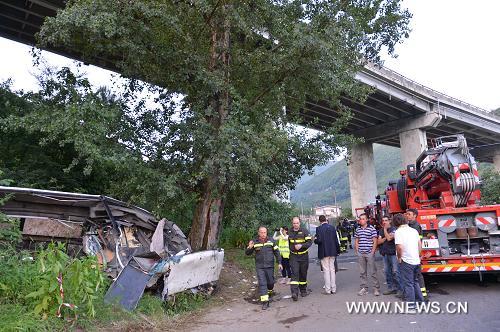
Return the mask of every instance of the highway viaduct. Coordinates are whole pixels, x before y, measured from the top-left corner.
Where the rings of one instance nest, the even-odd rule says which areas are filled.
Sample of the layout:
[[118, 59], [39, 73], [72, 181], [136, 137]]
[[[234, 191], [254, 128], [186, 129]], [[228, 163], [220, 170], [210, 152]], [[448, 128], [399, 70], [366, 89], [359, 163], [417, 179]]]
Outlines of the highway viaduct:
[[[374, 200], [377, 190], [372, 143], [377, 143], [400, 147], [403, 165], [413, 164], [420, 153], [427, 148], [433, 138], [461, 133], [466, 137], [472, 153], [478, 161], [492, 162], [500, 172], [500, 118], [484, 110], [424, 86], [389, 69], [369, 65], [356, 75], [357, 80], [372, 87], [373, 91], [364, 103], [360, 103], [347, 97], [342, 97], [342, 103], [352, 111], [353, 117], [344, 132], [364, 138], [364, 142], [352, 148], [349, 166], [349, 177], [352, 208], [361, 207]], [[54, 16], [57, 10], [63, 8], [66, 0], [0, 0], [0, 36], [30, 45], [35, 45], [35, 35], [39, 30], [45, 17]], [[331, 125], [339, 116], [338, 110], [331, 107], [327, 101], [309, 101], [301, 111], [305, 125], [315, 129], [321, 130]], [[92, 64], [109, 68], [109, 64], [103, 59], [96, 59]], [[70, 51], [58, 51], [64, 55], [78, 59], [78, 54]]]

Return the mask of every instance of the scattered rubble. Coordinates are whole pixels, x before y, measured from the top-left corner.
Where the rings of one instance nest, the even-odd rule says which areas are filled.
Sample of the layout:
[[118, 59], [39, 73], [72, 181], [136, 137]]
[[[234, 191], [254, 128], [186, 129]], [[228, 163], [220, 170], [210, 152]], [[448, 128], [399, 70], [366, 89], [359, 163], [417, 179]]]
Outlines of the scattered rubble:
[[125, 309], [134, 310], [145, 288], [154, 288], [165, 300], [170, 295], [189, 289], [211, 293], [214, 288], [213, 282], [217, 281], [222, 268], [224, 253], [223, 249], [202, 251], [193, 253], [185, 235], [175, 223], [165, 219], [159, 221], [148, 211], [107, 196], [51, 191], [26, 188], [6, 187], [0, 186], [0, 198], [7, 196], [11, 197], [0, 209], [5, 215], [21, 219], [21, 229], [24, 243], [59, 241], [67, 243], [77, 255], [82, 251], [87, 255], [96, 256], [104, 272], [115, 280], [104, 298], [109, 302], [119, 302]]

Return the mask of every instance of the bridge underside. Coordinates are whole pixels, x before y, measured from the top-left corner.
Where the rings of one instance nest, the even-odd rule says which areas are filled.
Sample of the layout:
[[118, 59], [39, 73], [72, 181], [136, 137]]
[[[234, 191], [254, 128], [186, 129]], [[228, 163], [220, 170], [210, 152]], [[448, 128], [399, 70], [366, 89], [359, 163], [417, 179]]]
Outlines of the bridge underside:
[[[366, 142], [383, 144], [396, 147], [401, 147], [399, 133], [395, 131], [388, 131], [383, 129], [389, 123], [402, 123], [413, 120], [427, 113], [409, 103], [377, 90], [367, 98], [365, 102], [361, 104], [347, 97], [342, 97], [342, 104], [348, 107], [354, 116], [346, 129], [347, 132], [364, 138]], [[486, 128], [472, 125], [466, 119], [462, 120], [450, 117], [445, 113], [441, 113], [442, 119], [437, 127], [426, 128], [428, 146], [432, 146], [432, 140], [437, 137], [452, 135], [463, 133], [470, 147], [488, 146], [500, 143], [500, 134], [491, 131]], [[339, 116], [338, 111], [334, 109], [325, 101], [314, 102], [309, 101], [301, 111], [304, 121], [303, 125], [319, 130], [323, 130], [333, 124]], [[479, 156], [480, 161], [493, 162], [493, 154], [489, 153]], [[362, 135], [369, 132], [370, 136]]]
[[[352, 154], [359, 164], [349, 166], [352, 207], [360, 207], [373, 200], [376, 194], [376, 182], [374, 169], [372, 143], [378, 143], [397, 147], [401, 147], [403, 164], [413, 163], [422, 150], [433, 144], [432, 140], [437, 137], [463, 133], [466, 138], [472, 154], [480, 161], [494, 162], [496, 168], [500, 171], [500, 119], [476, 107], [445, 95], [424, 86], [388, 69], [369, 66], [356, 75], [357, 80], [372, 87], [373, 92], [364, 103], [357, 102], [346, 96], [340, 101], [351, 110], [354, 116], [344, 132], [366, 139], [364, 143], [354, 149]], [[57, 11], [65, 6], [66, 0], [0, 0], [0, 36], [30, 45], [35, 45], [35, 35], [40, 29], [46, 16], [55, 16]], [[301, 111], [303, 123], [306, 127], [322, 130], [332, 125], [339, 116], [338, 111], [331, 107], [327, 101], [308, 101]], [[77, 50], [64, 50], [50, 49], [50, 51], [75, 59], [81, 59]], [[106, 68], [114, 68], [113, 63], [104, 59], [92, 59], [92, 64]]]

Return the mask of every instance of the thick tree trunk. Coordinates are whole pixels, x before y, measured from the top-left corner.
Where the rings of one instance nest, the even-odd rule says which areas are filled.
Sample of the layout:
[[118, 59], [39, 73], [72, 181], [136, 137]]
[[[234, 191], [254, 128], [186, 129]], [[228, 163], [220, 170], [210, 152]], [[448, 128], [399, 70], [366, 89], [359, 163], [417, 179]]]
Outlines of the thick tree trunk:
[[189, 241], [193, 250], [198, 250], [213, 249], [217, 247], [220, 233], [225, 200], [220, 197], [213, 197], [214, 194], [212, 184], [214, 179], [211, 179], [205, 187], [203, 195], [198, 202], [196, 208], [191, 230], [189, 236]]
[[[211, 26], [210, 42], [211, 40], [210, 58], [208, 70], [212, 72], [220, 72], [224, 78], [225, 84], [221, 91], [213, 95], [208, 102], [211, 108], [216, 111], [214, 114], [207, 116], [206, 120], [212, 127], [215, 141], [226, 121], [230, 106], [229, 83], [230, 49], [230, 27], [228, 15], [229, 5], [225, 3], [218, 13], [214, 8], [214, 16], [206, 17], [207, 23]], [[213, 249], [217, 247], [221, 228], [226, 193], [225, 192], [226, 185], [220, 183], [219, 170], [217, 160], [212, 160], [211, 164], [215, 165], [212, 174], [207, 176], [203, 181], [203, 189], [198, 200], [189, 237], [189, 241], [193, 250]], [[218, 153], [214, 151], [215, 153], [209, 154], [207, 158], [211, 158]]]

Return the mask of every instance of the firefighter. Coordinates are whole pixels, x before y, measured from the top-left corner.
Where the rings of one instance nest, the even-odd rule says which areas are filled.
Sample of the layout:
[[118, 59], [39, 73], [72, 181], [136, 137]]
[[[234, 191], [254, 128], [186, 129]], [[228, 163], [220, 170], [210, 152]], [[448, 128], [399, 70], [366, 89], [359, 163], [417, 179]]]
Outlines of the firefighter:
[[300, 221], [298, 217], [294, 217], [292, 220], [292, 228], [289, 233], [290, 255], [290, 264], [292, 272], [292, 281], [290, 282], [293, 301], [297, 301], [300, 289], [300, 294], [303, 298], [308, 295], [307, 290], [307, 274], [309, 262], [308, 250], [312, 243], [312, 238], [310, 235], [308, 230], [300, 227]]
[[350, 245], [350, 234], [348, 228], [344, 227], [344, 222], [340, 223], [340, 221], [337, 228], [337, 235], [340, 241], [340, 252], [343, 253], [347, 252], [347, 247], [349, 243]]
[[354, 219], [349, 221], [350, 225], [351, 234], [351, 238], [354, 237], [355, 232], [357, 227], [359, 226], [356, 220]]
[[259, 290], [260, 300], [262, 304], [262, 310], [265, 310], [269, 308], [270, 297], [272, 294], [274, 286], [274, 270], [275, 258], [278, 263], [280, 269], [282, 269], [278, 247], [272, 239], [268, 238], [267, 233], [267, 228], [262, 226], [258, 230], [258, 237], [254, 240], [250, 240], [245, 252], [247, 256], [255, 253], [255, 264]]
[[[416, 219], [418, 215], [418, 210], [416, 209], [411, 208], [406, 210], [406, 217], [408, 221], [408, 225], [418, 231], [421, 240], [423, 238], [422, 231], [422, 229], [420, 225]], [[428, 296], [426, 288], [424, 279], [422, 274], [421, 272], [417, 275], [418, 277], [419, 283], [421, 291], [425, 301], [429, 300], [428, 299]]]
[[352, 226], [348, 219], [346, 218], [344, 218], [342, 224], [342, 228], [345, 229], [345, 234], [347, 237], [348, 242], [349, 244], [349, 248], [352, 249], [352, 239], [351, 235], [352, 231]]

